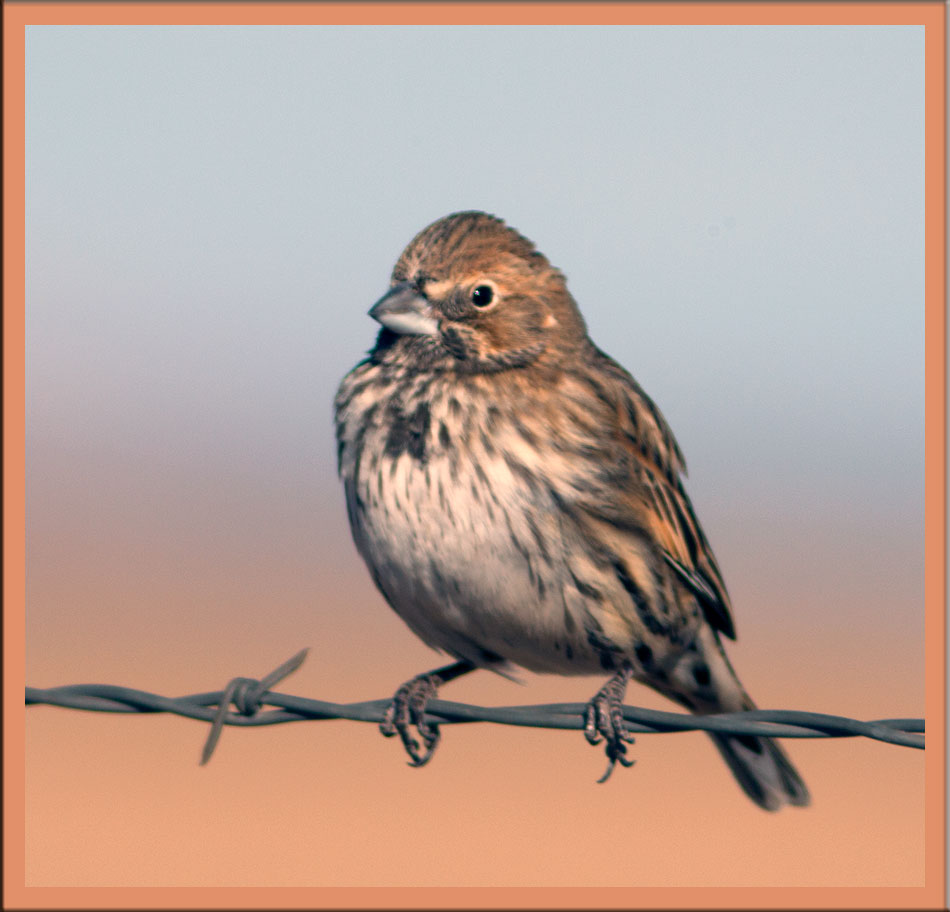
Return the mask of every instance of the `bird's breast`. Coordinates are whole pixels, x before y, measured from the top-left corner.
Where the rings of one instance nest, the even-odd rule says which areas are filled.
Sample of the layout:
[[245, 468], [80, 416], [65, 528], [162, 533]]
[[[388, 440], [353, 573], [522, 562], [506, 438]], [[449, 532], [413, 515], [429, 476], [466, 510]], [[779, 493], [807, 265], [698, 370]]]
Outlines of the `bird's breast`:
[[[535, 670], [586, 672], [599, 669], [599, 661], [584, 640], [580, 619], [575, 628], [581, 640], [571, 645], [565, 629], [565, 582], [569, 576], [562, 514], [557, 508], [558, 488], [567, 482], [559, 473], [558, 456], [539, 430], [534, 432], [511, 418], [473, 383], [468, 389], [430, 379], [369, 385], [338, 398], [337, 420], [340, 439], [340, 466], [354, 538], [380, 589], [413, 630], [429, 644], [478, 661], [478, 651], [495, 654]], [[584, 668], [585, 659], [596, 667]]]

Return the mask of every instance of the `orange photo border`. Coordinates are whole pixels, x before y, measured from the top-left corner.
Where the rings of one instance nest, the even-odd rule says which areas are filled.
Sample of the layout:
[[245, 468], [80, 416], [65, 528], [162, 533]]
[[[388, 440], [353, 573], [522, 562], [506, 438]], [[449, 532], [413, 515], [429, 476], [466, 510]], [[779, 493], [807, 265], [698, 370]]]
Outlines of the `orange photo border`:
[[[423, 908], [444, 907], [467, 908], [901, 908], [946, 909], [945, 653], [946, 557], [945, 431], [946, 406], [945, 139], [946, 10], [943, 2], [893, 3], [634, 3], [535, 2], [525, 3], [36, 3], [12, 1], [3, 7], [4, 195], [3, 362], [4, 446], [4, 749], [4, 908]], [[925, 223], [926, 359], [925, 507], [926, 713], [930, 743], [926, 749], [925, 886], [917, 888], [391, 888], [33, 888], [25, 886], [24, 812], [24, 708], [25, 564], [25, 146], [25, 28], [43, 24], [756, 24], [922, 25], [925, 29], [926, 179]]]

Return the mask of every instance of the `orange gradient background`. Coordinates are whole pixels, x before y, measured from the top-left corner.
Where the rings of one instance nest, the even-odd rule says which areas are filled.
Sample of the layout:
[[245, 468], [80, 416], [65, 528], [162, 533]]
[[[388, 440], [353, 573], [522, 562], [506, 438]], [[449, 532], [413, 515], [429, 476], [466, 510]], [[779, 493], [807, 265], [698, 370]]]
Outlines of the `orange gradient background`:
[[[927, 22], [928, 102], [928, 300], [928, 627], [923, 622], [924, 517], [917, 499], [906, 506], [855, 486], [843, 500], [812, 496], [793, 478], [783, 488], [758, 475], [756, 445], [769, 431], [752, 427], [735, 453], [727, 439], [707, 457], [689, 446], [703, 434], [670, 418], [693, 469], [687, 486], [722, 565], [734, 601], [739, 638], [729, 655], [759, 707], [818, 711], [863, 719], [928, 716], [927, 752], [858, 739], [784, 741], [813, 796], [812, 808], [766, 815], [741, 794], [708, 738], [698, 733], [639, 736], [631, 751], [637, 765], [596, 786], [606, 761], [577, 733], [485, 725], [446, 726], [438, 754], [426, 769], [409, 769], [398, 741], [384, 739], [372, 725], [330, 720], [251, 729], [226, 728], [210, 765], [197, 766], [206, 726], [178, 717], [101, 714], [39, 706], [26, 710], [24, 777], [18, 782], [19, 679], [15, 680], [26, 593], [25, 679], [34, 687], [106, 682], [173, 696], [222, 688], [233, 676], [261, 677], [304, 645], [310, 657], [278, 690], [343, 703], [387, 696], [404, 680], [443, 661], [410, 633], [377, 593], [351, 542], [328, 431], [334, 380], [322, 374], [312, 391], [318, 451], [286, 456], [295, 439], [274, 441], [276, 473], [258, 459], [272, 444], [249, 427], [246, 453], [226, 427], [196, 427], [184, 446], [175, 426], [156, 411], [150, 436], [92, 435], [78, 447], [66, 431], [38, 427], [28, 464], [27, 576], [17, 599], [17, 450], [7, 450], [7, 548], [7, 901], [20, 905], [331, 905], [364, 904], [715, 905], [924, 906], [941, 902], [942, 740], [942, 293], [942, 6], [905, 4], [887, 17], [885, 6], [681, 6], [682, 21], [876, 21]], [[6, 85], [22, 77], [23, 22], [80, 22], [354, 21], [348, 7], [8, 6], [4, 7]], [[673, 16], [658, 6], [360, 7], [368, 21], [483, 21], [656, 21]], [[450, 684], [442, 697], [488, 706], [587, 700], [601, 681], [524, 675], [524, 687], [483, 671]], [[6, 284], [6, 371], [22, 370], [22, 286]], [[22, 419], [22, 374], [6, 373], [8, 449]], [[23, 199], [13, 154], [7, 164], [6, 218], [22, 223]], [[554, 892], [400, 893], [402, 887], [563, 888]], [[104, 894], [98, 888], [269, 888], [262, 891]], [[7, 106], [8, 155], [22, 134], [22, 95]], [[643, 687], [631, 686], [626, 702], [664, 710], [675, 707]], [[733, 459], [735, 477], [749, 472], [749, 487], [709, 488]], [[380, 892], [282, 892], [277, 888], [386, 887]], [[23, 262], [10, 246], [5, 284]], [[924, 650], [932, 689], [925, 697]], [[77, 380], [108, 387], [108, 377]], [[22, 825], [21, 850], [10, 842]]]

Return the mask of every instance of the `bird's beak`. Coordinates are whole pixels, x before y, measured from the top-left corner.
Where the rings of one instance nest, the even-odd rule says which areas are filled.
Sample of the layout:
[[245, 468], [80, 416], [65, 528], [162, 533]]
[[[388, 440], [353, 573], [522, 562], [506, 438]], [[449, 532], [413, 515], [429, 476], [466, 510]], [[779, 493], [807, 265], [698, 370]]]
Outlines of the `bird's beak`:
[[433, 335], [438, 333], [438, 324], [429, 301], [414, 288], [408, 284], [403, 283], [392, 288], [369, 310], [369, 315], [391, 331], [402, 334], [420, 334]]

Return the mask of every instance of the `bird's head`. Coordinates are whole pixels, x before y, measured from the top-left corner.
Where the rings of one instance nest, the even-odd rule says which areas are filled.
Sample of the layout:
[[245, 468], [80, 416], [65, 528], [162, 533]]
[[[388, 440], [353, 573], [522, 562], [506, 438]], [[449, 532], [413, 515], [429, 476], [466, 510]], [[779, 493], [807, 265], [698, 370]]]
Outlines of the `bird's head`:
[[424, 228], [404, 250], [393, 270], [390, 290], [371, 308], [370, 315], [384, 326], [378, 345], [386, 347], [397, 343], [401, 337], [418, 337], [408, 344], [427, 360], [442, 362], [461, 371], [480, 373], [522, 367], [544, 357], [562, 356], [586, 338], [586, 330], [578, 308], [566, 288], [564, 277], [529, 241], [497, 217], [481, 212], [470, 211], [451, 214]]

